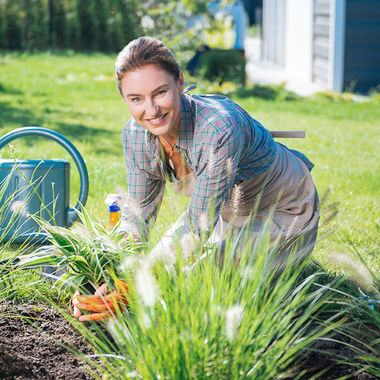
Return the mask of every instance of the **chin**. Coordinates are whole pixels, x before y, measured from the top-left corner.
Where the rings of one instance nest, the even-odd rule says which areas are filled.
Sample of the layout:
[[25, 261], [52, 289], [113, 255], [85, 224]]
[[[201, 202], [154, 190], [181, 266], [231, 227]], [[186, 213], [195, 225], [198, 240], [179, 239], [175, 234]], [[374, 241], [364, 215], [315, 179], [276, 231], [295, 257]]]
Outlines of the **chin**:
[[169, 132], [170, 130], [170, 128], [164, 126], [162, 127], [152, 128], [150, 127], [149, 129], [147, 128], [152, 134], [156, 136], [160, 136], [165, 134]]
[[163, 135], [167, 133], [171, 130], [172, 130], [173, 126], [169, 124], [169, 126], [166, 122], [164, 125], [155, 126], [144, 124], [141, 125], [145, 126], [143, 127], [152, 133], [154, 135], [158, 136]]

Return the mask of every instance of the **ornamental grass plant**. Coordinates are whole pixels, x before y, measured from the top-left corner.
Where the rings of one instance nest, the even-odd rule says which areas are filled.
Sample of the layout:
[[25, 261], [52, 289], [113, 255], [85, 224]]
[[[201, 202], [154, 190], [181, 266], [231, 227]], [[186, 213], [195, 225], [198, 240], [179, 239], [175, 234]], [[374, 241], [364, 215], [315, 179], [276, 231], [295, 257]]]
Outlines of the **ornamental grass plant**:
[[[116, 316], [101, 325], [84, 325], [73, 319], [67, 312], [63, 312], [92, 346], [94, 355], [77, 354], [88, 363], [90, 371], [94, 377], [117, 378], [149, 378], [164, 377], [170, 379], [195, 377], [232, 378], [301, 378], [306, 372], [301, 368], [308, 352], [315, 351], [315, 342], [334, 338], [337, 333], [348, 339], [342, 342], [357, 356], [350, 356], [350, 366], [377, 375], [379, 341], [373, 336], [378, 329], [379, 310], [366, 310], [366, 302], [345, 302], [357, 298], [343, 291], [338, 277], [327, 280], [326, 274], [312, 270], [308, 262], [290, 263], [281, 272], [273, 269], [275, 257], [279, 254], [277, 245], [271, 245], [269, 236], [270, 224], [269, 219], [258, 239], [253, 241], [245, 230], [229, 235], [223, 246], [205, 246], [205, 241], [199, 241], [190, 233], [172, 249], [147, 251], [147, 245], [136, 244], [131, 238], [124, 246], [120, 246], [116, 228], [109, 232], [84, 209], [79, 215], [81, 221], [69, 229], [49, 225], [39, 220], [49, 237], [51, 245], [38, 248], [23, 264], [27, 268], [44, 265], [65, 266], [67, 271], [56, 283], [61, 288], [70, 289], [67, 295], [79, 288], [84, 292], [91, 291], [105, 281], [112, 285], [116, 277], [125, 280], [129, 288], [128, 309], [123, 312], [116, 308]], [[367, 291], [379, 289], [377, 281], [360, 275], [355, 281]], [[325, 204], [327, 212], [322, 214], [322, 225], [334, 218], [335, 208]], [[344, 270], [348, 268], [337, 253], [335, 264]], [[322, 197], [322, 204], [327, 203], [327, 195]], [[361, 326], [370, 320], [372, 325]], [[347, 359], [335, 358], [341, 362]]]
[[302, 276], [308, 264], [289, 265], [281, 272], [273, 270], [273, 260], [278, 248], [269, 245], [268, 223], [260, 237], [254, 242], [247, 240], [245, 245], [236, 243], [236, 236], [230, 236], [226, 241], [224, 255], [217, 246], [202, 252], [202, 244], [189, 255], [188, 246], [178, 246], [175, 252], [164, 251], [138, 256], [127, 256], [122, 265], [124, 277], [129, 289], [129, 308], [105, 323], [106, 332], [98, 325], [85, 326], [74, 321], [75, 325], [93, 347], [95, 360], [87, 356], [88, 362], [107, 378], [125, 379], [130, 378], [164, 378], [168, 379], [191, 378], [287, 378], [300, 378], [303, 373], [299, 368], [301, 355], [319, 338], [343, 323], [343, 312], [337, 312], [324, 319], [319, 317], [334, 295], [330, 287], [318, 286], [319, 273]]
[[[344, 292], [346, 303], [347, 313], [350, 318], [350, 323], [338, 329], [340, 333], [349, 338], [350, 342], [347, 345], [354, 354], [350, 359], [345, 358], [341, 360], [357, 368], [359, 374], [365, 371], [376, 378], [380, 378], [380, 279], [366, 264], [362, 259], [353, 242], [351, 242], [352, 250], [356, 253], [356, 257], [347, 255], [342, 259], [335, 260], [339, 267], [355, 284], [357, 288], [357, 292]], [[376, 246], [371, 255], [378, 255], [380, 252], [380, 225], [376, 224], [375, 229], [376, 233], [372, 238]]]

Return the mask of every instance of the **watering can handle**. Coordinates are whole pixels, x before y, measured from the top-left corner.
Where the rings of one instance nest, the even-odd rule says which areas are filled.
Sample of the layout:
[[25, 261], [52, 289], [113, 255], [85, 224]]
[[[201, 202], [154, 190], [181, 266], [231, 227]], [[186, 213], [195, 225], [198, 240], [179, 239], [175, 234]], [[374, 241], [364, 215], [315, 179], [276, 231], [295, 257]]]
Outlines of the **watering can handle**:
[[80, 191], [78, 200], [75, 208], [69, 208], [68, 213], [68, 224], [69, 226], [75, 221], [78, 216], [76, 210], [80, 211], [86, 203], [89, 189], [89, 182], [87, 169], [83, 159], [79, 152], [67, 138], [55, 131], [41, 127], [31, 126], [33, 127], [28, 127], [16, 129], [8, 133], [0, 138], [0, 149], [12, 141], [18, 138], [34, 135], [45, 137], [55, 141], [65, 148], [71, 155], [78, 169], [80, 178]]

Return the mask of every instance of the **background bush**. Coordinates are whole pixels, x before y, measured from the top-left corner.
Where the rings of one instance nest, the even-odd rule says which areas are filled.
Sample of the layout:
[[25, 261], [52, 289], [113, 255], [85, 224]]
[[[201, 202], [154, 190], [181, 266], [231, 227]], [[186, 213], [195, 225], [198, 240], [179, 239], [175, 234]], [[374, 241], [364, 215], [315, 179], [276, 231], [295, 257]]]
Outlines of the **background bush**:
[[212, 49], [214, 50], [207, 51], [202, 54], [200, 58], [199, 69], [199, 73], [201, 77], [210, 81], [215, 81], [221, 84], [228, 81], [243, 86], [245, 83], [246, 78], [245, 65], [245, 59], [240, 51], [229, 49]]
[[137, 0], [1, 0], [0, 5], [0, 49], [19, 50], [23, 49], [34, 50], [57, 49], [70, 49], [86, 51], [101, 51], [105, 52], [118, 51], [129, 41], [141, 34], [139, 6]]

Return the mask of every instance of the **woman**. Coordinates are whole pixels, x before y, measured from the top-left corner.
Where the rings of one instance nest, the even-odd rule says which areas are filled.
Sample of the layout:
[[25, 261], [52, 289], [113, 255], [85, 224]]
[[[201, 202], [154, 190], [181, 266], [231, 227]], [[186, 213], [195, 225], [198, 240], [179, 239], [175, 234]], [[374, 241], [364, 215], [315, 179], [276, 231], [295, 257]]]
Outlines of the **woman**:
[[[314, 246], [318, 223], [318, 197], [309, 171], [313, 166], [304, 155], [275, 142], [268, 131], [239, 106], [226, 97], [215, 95], [203, 96], [184, 94], [184, 77], [171, 51], [161, 41], [148, 37], [141, 37], [129, 43], [118, 55], [115, 66], [119, 90], [132, 116], [123, 130], [122, 139], [127, 170], [128, 192], [141, 208], [141, 215], [124, 214], [120, 231], [138, 230], [139, 234], [145, 234], [149, 225], [155, 221], [165, 188], [167, 173], [175, 189], [191, 197], [189, 209], [166, 235], [159, 245], [165, 248], [175, 236], [179, 239], [190, 231], [200, 234], [201, 227], [207, 231], [214, 231], [214, 240], [221, 240], [225, 234], [226, 226], [242, 227], [250, 219], [255, 209], [255, 217], [251, 227], [253, 236], [258, 233], [269, 214], [273, 211], [272, 240], [303, 236], [309, 239], [302, 255], [310, 253]], [[215, 211], [213, 220], [207, 220], [212, 207]]]
[[139, 212], [124, 212], [120, 232], [131, 232], [138, 238], [146, 234], [150, 225], [155, 221], [163, 196], [165, 185], [169, 179], [175, 190], [191, 197], [189, 208], [164, 236], [155, 249], [169, 248], [175, 239], [180, 239], [189, 233], [209, 235], [212, 242], [222, 242], [230, 227], [237, 229], [246, 226], [252, 239], [259, 234], [269, 215], [272, 219], [271, 240], [279, 242], [282, 246], [276, 257], [280, 266], [286, 261], [294, 242], [298, 242], [296, 259], [310, 254], [315, 244], [319, 219], [317, 194], [309, 171], [313, 166], [304, 155], [275, 142], [268, 131], [242, 108], [224, 96], [212, 95], [188, 95], [184, 89], [184, 77], [171, 51], [159, 40], [149, 37], [141, 37], [129, 43], [118, 55], [115, 65], [118, 88], [132, 116], [121, 134], [127, 170], [128, 193], [139, 207]]

